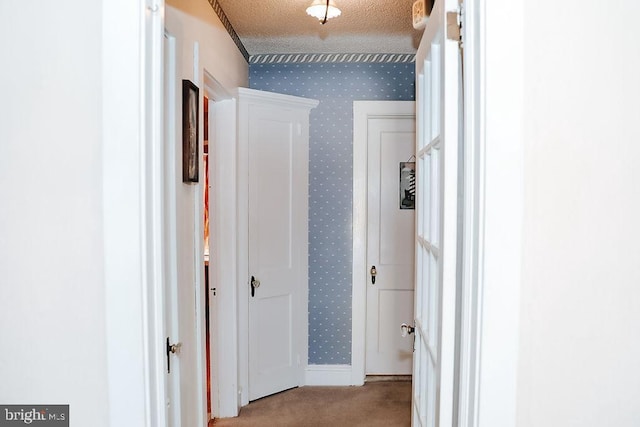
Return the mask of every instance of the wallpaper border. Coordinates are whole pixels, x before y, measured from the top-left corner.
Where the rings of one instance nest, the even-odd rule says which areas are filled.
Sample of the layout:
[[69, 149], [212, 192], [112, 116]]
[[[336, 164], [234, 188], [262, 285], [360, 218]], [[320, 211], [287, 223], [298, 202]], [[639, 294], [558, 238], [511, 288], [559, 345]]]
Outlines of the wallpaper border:
[[262, 54], [250, 55], [249, 60], [249, 64], [274, 64], [297, 63], [415, 63], [415, 54], [368, 53], [301, 53], [299, 54]]
[[216, 14], [221, 21], [223, 25], [232, 39], [247, 62], [249, 62], [250, 58], [249, 54], [229, 20], [217, 0], [207, 0]]

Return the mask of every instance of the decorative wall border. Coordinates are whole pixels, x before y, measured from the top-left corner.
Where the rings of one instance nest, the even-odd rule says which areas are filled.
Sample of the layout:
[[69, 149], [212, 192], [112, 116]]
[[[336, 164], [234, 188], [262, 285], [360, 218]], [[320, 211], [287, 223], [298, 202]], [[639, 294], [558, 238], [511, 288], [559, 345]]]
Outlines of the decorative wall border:
[[263, 54], [251, 55], [249, 58], [249, 64], [273, 64], [296, 63], [415, 63], [415, 54], [399, 54], [377, 53], [352, 53], [348, 54], [342, 53], [332, 53], [330, 54]]
[[209, 3], [229, 34], [232, 39], [236, 45], [247, 62], [249, 62], [250, 58], [249, 54], [239, 37], [217, 0], [208, 0]]

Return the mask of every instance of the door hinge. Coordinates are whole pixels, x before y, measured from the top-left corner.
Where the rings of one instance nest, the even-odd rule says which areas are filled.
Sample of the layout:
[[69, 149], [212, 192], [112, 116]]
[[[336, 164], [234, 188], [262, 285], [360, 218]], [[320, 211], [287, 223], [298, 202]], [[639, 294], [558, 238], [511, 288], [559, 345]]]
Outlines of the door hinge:
[[460, 5], [457, 11], [451, 11], [446, 13], [447, 19], [447, 40], [457, 41], [462, 48], [463, 42], [463, 35], [462, 31], [463, 23], [463, 17], [464, 11], [463, 4]]
[[155, 0], [151, 0], [147, 6], [147, 11], [148, 9], [151, 13], [156, 14], [160, 11], [160, 7]]

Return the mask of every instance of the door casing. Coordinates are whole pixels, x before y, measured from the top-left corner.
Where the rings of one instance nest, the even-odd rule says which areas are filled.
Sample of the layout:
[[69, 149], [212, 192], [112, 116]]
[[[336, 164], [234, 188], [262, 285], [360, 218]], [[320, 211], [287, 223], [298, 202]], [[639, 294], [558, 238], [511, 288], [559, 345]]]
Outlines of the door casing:
[[[155, 183], [164, 168], [156, 155], [162, 143], [163, 114], [162, 95], [162, 52], [164, 15], [156, 12], [146, 13], [148, 1], [113, 0], [102, 4], [102, 34], [102, 93], [97, 93], [97, 102], [101, 103], [102, 137], [102, 171], [95, 171], [102, 174], [103, 226], [104, 246], [104, 302], [106, 338], [105, 349], [108, 402], [106, 409], [110, 425], [166, 426], [166, 357], [163, 351], [165, 312], [162, 290], [161, 255], [154, 244], [161, 238], [161, 227], [157, 216], [162, 212], [160, 188]], [[161, 9], [160, 1], [154, 3], [156, 11]], [[127, 203], [113, 202], [126, 199]], [[121, 102], [126, 93], [127, 102]]]

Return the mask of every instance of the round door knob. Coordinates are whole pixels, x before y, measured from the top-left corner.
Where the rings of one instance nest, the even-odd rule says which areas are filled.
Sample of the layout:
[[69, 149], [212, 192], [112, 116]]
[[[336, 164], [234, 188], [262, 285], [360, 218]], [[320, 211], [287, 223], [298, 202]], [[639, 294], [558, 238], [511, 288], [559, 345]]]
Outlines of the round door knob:
[[401, 333], [402, 337], [406, 337], [409, 333], [410, 334], [414, 333], [415, 329], [415, 327], [408, 325], [405, 323], [404, 322], [401, 326]]
[[179, 354], [181, 349], [182, 343], [178, 342], [179, 343], [171, 344], [169, 348], [169, 349], [171, 353], [175, 354]]

